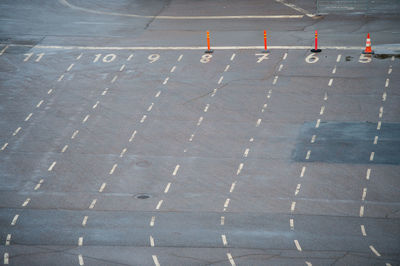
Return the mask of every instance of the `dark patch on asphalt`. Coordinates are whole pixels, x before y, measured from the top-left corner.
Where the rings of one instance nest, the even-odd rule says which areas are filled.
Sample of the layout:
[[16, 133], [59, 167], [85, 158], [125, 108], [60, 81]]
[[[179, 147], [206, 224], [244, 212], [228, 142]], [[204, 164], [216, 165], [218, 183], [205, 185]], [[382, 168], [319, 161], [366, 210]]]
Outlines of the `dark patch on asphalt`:
[[141, 193], [143, 194], [139, 194], [135, 196], [135, 198], [140, 199], [146, 199], [150, 198], [150, 195], [146, 194], [145, 194]]
[[[295, 149], [292, 153], [292, 160], [299, 162], [314, 162], [337, 163], [362, 164], [391, 164], [400, 165], [400, 123], [382, 123], [381, 130], [377, 130], [377, 123], [365, 122], [321, 122], [319, 128], [315, 128], [315, 121], [311, 122], [306, 122], [301, 128]], [[310, 158], [306, 160], [307, 150], [311, 150]], [[311, 143], [312, 135], [316, 135], [315, 143]], [[379, 136], [377, 144], [373, 144], [375, 136]], [[371, 152], [375, 152], [373, 161], [370, 161]]]
[[352, 61], [350, 60], [354, 57], [350, 56], [346, 56], [345, 60], [348, 61]]
[[394, 54], [376, 54], [375, 53], [374, 58], [380, 59], [384, 59], [391, 58], [393, 56], [396, 58], [400, 58], [400, 54], [392, 55]]

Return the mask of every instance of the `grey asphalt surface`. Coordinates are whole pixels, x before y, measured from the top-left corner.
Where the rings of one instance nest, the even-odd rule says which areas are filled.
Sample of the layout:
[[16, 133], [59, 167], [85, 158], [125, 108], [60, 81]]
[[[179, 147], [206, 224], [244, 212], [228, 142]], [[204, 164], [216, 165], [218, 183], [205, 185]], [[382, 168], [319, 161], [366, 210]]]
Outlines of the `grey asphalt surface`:
[[[277, 46], [312, 45], [315, 29], [319, 29], [322, 46], [363, 46], [367, 32], [371, 32], [373, 45], [400, 43], [398, 28], [400, 17], [380, 12], [370, 16], [329, 14], [322, 17], [310, 17], [279, 2], [251, 1], [43, 1], [1, 1], [0, 13], [0, 264], [19, 265], [400, 265], [400, 91], [399, 58], [391, 55], [361, 56], [361, 50], [325, 49], [313, 59], [308, 49], [273, 49], [264, 61], [260, 49], [218, 49], [210, 57], [204, 56], [204, 50], [157, 49], [141, 50], [117, 48], [140, 46], [201, 46], [205, 44], [204, 31], [210, 29], [213, 46], [262, 46], [262, 30], [268, 29], [269, 44]], [[221, 15], [304, 15], [304, 18], [222, 19], [183, 20], [158, 18], [150, 16], [217, 16]], [[312, 13], [316, 12], [315, 2], [302, 0], [291, 3]], [[69, 45], [95, 48], [91, 49], [62, 49]], [[129, 17], [127, 13], [150, 17]], [[61, 47], [39, 48], [50, 44]]]

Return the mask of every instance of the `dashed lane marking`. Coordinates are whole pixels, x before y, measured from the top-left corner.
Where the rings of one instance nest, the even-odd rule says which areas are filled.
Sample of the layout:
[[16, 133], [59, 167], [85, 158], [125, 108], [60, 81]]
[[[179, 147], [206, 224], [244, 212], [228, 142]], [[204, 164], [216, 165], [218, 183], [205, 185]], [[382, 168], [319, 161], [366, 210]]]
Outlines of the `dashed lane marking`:
[[313, 143], [315, 142], [316, 136], [317, 135], [313, 135], [310, 142]]
[[227, 242], [226, 235], [221, 235], [221, 238], [224, 246], [227, 246], [228, 243]]
[[232, 193], [234, 191], [237, 181], [234, 181], [232, 184], [229, 192]]
[[321, 106], [320, 113], [320, 115], [323, 115], [325, 108], [325, 106]]
[[147, 117], [147, 115], [143, 115], [142, 120], [141, 118], [140, 123], [143, 123]]
[[378, 141], [378, 136], [376, 136], [375, 135], [373, 144], [375, 144], [376, 145]]
[[230, 201], [230, 200], [231, 199], [227, 198], [224, 204], [224, 210], [225, 212], [226, 208], [228, 208]]
[[318, 119], [316, 123], [316, 124], [315, 128], [319, 128], [319, 127], [321, 120], [322, 119]]
[[385, 87], [388, 87], [389, 86], [389, 82], [390, 80], [391, 79], [387, 78], [385, 83]]
[[222, 76], [221, 76], [218, 82], [218, 84], [221, 84], [224, 77]]
[[362, 199], [362, 201], [364, 201], [366, 197], [367, 192], [367, 188], [363, 188]]
[[178, 163], [175, 167], [175, 168], [172, 174], [174, 176], [176, 176], [177, 173], [180, 167], [180, 166]]
[[118, 165], [116, 162], [112, 167], [109, 173], [109, 175], [112, 175], [117, 167]]
[[65, 145], [61, 151], [63, 153], [67, 150], [68, 146], [69, 145]]
[[379, 257], [382, 255], [371, 245], [369, 247], [374, 254]]
[[82, 246], [83, 244], [83, 237], [79, 237], [78, 240], [78, 246]]
[[1, 146], [1, 151], [5, 150], [8, 145], [8, 143], [4, 143], [2, 147]]
[[44, 101], [45, 100], [40, 100], [36, 106], [36, 108], [39, 108]]
[[34, 188], [35, 191], [39, 189], [41, 185], [44, 181], [44, 179], [41, 179], [39, 182]]
[[288, 54], [286, 53], [284, 53], [283, 58], [283, 60], [286, 60]]
[[241, 171], [243, 168], [244, 164], [242, 163], [240, 163], [238, 167], [236, 175], [239, 175]]
[[297, 184], [297, 186], [295, 192], [295, 196], [299, 193], [301, 186], [301, 184]]
[[85, 122], [89, 119], [90, 115], [88, 115], [90, 114], [86, 115], [84, 119], [83, 118], [82, 123], [87, 123]]
[[154, 239], [150, 234], [149, 240], [150, 238], [150, 246], [153, 247], [155, 246]]
[[27, 198], [22, 205], [22, 207], [26, 207], [29, 203], [31, 200], [30, 198]]
[[74, 139], [77, 135], [79, 132], [79, 130], [78, 130], [74, 131], [74, 132], [71, 137], [71, 139]]
[[11, 234], [7, 234], [5, 245], [8, 246], [10, 245], [11, 239]]
[[380, 130], [381, 128], [381, 121], [378, 121], [377, 126], [377, 130]]
[[108, 93], [108, 88], [105, 88], [101, 95], [103, 96], [106, 95], [107, 91]]
[[366, 232], [365, 227], [364, 225], [359, 226], [361, 227], [361, 231], [363, 236], [367, 236]]
[[56, 161], [54, 161], [50, 166], [48, 169], [48, 171], [52, 171], [55, 165], [56, 165]]
[[176, 67], [177, 66], [173, 66], [170, 71], [172, 73], [175, 71]]
[[300, 177], [303, 177], [306, 170], [306, 168], [307, 167], [303, 166], [300, 174]]
[[276, 84], [279, 77], [280, 76], [275, 76], [272, 84], [275, 85]]
[[243, 157], [247, 158], [249, 153], [249, 150], [251, 149], [247, 148], [246, 149], [244, 152]]
[[80, 58], [83, 56], [82, 52], [81, 54], [77, 56], [76, 60], [82, 59]]
[[155, 216], [152, 216], [150, 223], [150, 226], [153, 227], [155, 223]]
[[337, 57], [336, 62], [340, 62], [341, 58], [341, 54], [340, 53]]
[[99, 102], [100, 101], [96, 101], [96, 102], [92, 107], [92, 109], [94, 109], [98, 106]]
[[387, 94], [385, 91], [382, 95], [382, 101], [386, 101], [387, 95]]
[[84, 265], [84, 261], [82, 255], [80, 254], [78, 255], [79, 265], [82, 266]]
[[296, 6], [296, 5], [289, 3], [287, 3], [282, 0], [275, 0], [275, 1], [280, 3], [299, 12], [307, 16], [308, 17], [314, 17], [314, 14], [312, 14], [306, 10], [302, 8]]
[[59, 82], [64, 78], [64, 74], [63, 74], [58, 78], [57, 82]]
[[259, 118], [256, 123], [256, 127], [258, 127], [261, 123], [262, 119], [260, 118]]
[[234, 53], [233, 53], [230, 59], [230, 61], [233, 61], [235, 58], [236, 54]]
[[371, 169], [369, 168], [368, 167], [366, 175], [366, 179], [369, 180], [370, 179]]
[[225, 67], [224, 72], [227, 72], [229, 70], [230, 66], [229, 64]]
[[156, 210], [159, 210], [163, 202], [163, 200], [160, 200], [157, 205], [156, 208]]
[[207, 112], [209, 108], [210, 104], [207, 104], [204, 109], [204, 112]]
[[169, 190], [171, 185], [171, 182], [169, 182], [166, 186], [164, 192], [164, 193], [168, 193]]
[[68, 72], [73, 68], [74, 64], [73, 62], [67, 69], [67, 73]]
[[291, 205], [291, 212], [294, 212], [296, 204], [296, 203], [294, 200]]
[[182, 54], [178, 57], [177, 61], [180, 62], [182, 60], [183, 56], [183, 54]]
[[309, 160], [311, 152], [311, 150], [308, 150], [305, 158], [307, 160]]
[[337, 69], [337, 66], [335, 65], [332, 71], [332, 74], [335, 74]]
[[201, 126], [200, 125], [203, 120], [203, 117], [201, 116], [198, 121], [197, 124], [197, 126]]
[[297, 250], [301, 252], [302, 250], [302, 249], [298, 241], [299, 240], [294, 240], [295, 245], [297, 249]]
[[129, 61], [133, 58], [134, 54], [130, 54], [127, 59], [127, 61]]
[[289, 220], [290, 228], [292, 230], [294, 230], [294, 220], [292, 218]]
[[278, 67], [278, 71], [279, 73], [282, 69], [283, 67], [283, 64], [280, 64], [279, 69]]
[[231, 253], [227, 253], [227, 255], [228, 259], [232, 266], [236, 266], [236, 265], [232, 256]]
[[4, 264], [7, 265], [9, 264], [9, 254], [8, 253], [4, 253]]
[[25, 119], [24, 121], [26, 122], [27, 121], [32, 117], [33, 113], [30, 113]]
[[88, 218], [88, 216], [84, 216], [82, 223], [82, 226], [86, 226]]
[[327, 92], [325, 92], [324, 97], [324, 101], [327, 101], [328, 97]]
[[167, 84], [167, 83], [169, 79], [169, 77], [166, 77], [164, 81], [163, 80], [163, 85]]
[[136, 129], [132, 134], [129, 140], [129, 142], [133, 142], [132, 141], [134, 138], [137, 132]]
[[125, 148], [121, 151], [120, 156], [120, 158], [122, 158], [126, 152], [127, 150], [127, 148]]
[[120, 68], [119, 72], [120, 71], [121, 72], [125, 69], [126, 65], [124, 63]]
[[160, 264], [156, 255], [152, 255], [152, 256], [155, 266], [160, 266]]
[[99, 190], [99, 191], [101, 194], [104, 190], [107, 184], [104, 182], [103, 182]]
[[19, 127], [13, 132], [13, 134], [11, 135], [15, 136], [19, 133], [18, 132], [23, 128]]
[[89, 209], [93, 209], [94, 208], [97, 201], [97, 199], [93, 199], [93, 200], [90, 205], [89, 208]]
[[332, 86], [333, 80], [333, 78], [331, 78], [328, 83], [328, 86]]
[[1, 57], [4, 53], [9, 47], [9, 45], [7, 45], [0, 51], [0, 55]]
[[160, 96], [161, 92], [162, 91], [158, 91], [155, 96], [155, 98], [158, 98]]
[[364, 205], [360, 206], [359, 216], [362, 217], [364, 216], [364, 206], [362, 206]]
[[225, 223], [225, 217], [223, 216], [221, 216], [220, 225], [224, 225]]
[[375, 152], [371, 152], [370, 157], [370, 161], [373, 161], [374, 159]]
[[119, 75], [115, 75], [111, 81], [111, 83], [113, 83], [117, 80], [118, 76]]
[[19, 214], [16, 214], [12, 220], [11, 225], [11, 226], [15, 226], [19, 217]]

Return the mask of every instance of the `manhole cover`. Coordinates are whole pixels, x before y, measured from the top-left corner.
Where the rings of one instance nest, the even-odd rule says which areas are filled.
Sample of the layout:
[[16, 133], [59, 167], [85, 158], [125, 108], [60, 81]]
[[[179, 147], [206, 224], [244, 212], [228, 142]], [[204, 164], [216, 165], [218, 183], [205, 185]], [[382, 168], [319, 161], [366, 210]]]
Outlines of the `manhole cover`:
[[140, 199], [146, 199], [150, 198], [150, 195], [146, 194], [139, 194], [135, 196], [135, 198]]

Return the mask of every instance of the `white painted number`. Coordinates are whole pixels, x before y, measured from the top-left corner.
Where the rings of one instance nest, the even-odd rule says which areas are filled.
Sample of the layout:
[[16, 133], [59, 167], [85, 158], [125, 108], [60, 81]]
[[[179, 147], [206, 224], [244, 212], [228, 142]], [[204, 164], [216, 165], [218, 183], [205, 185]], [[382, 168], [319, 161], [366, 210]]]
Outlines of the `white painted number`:
[[[104, 56], [102, 60], [105, 63], [109, 63], [115, 60], [116, 59], [116, 55], [114, 54], [108, 54]], [[94, 63], [98, 62], [99, 60], [102, 56], [102, 54], [96, 54], [94, 59], [93, 62]]]
[[370, 63], [372, 61], [372, 57], [371, 55], [361, 54], [359, 60], [360, 63]]
[[152, 54], [148, 56], [148, 60], [151, 61], [148, 63], [153, 63], [160, 59], [160, 55], [158, 54]]
[[263, 61], [263, 60], [267, 60], [268, 59], [268, 55], [270, 54], [266, 53], [259, 53], [254, 55], [258, 56], [257, 64], [258, 63], [259, 63]]
[[[26, 53], [28, 54], [23, 54], [25, 55], [24, 62], [26, 62], [35, 54], [33, 53]], [[37, 59], [36, 57], [35, 62], [39, 62], [45, 54], [46, 53], [39, 53], [41, 54], [37, 54]]]
[[319, 58], [315, 55], [317, 54], [313, 53], [309, 55], [305, 58], [305, 60], [306, 62], [311, 64], [315, 63], [319, 61]]
[[210, 62], [210, 61], [212, 57], [212, 55], [210, 54], [206, 54], [202, 55], [202, 56], [200, 60], [201, 63], [206, 63]]

